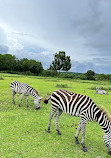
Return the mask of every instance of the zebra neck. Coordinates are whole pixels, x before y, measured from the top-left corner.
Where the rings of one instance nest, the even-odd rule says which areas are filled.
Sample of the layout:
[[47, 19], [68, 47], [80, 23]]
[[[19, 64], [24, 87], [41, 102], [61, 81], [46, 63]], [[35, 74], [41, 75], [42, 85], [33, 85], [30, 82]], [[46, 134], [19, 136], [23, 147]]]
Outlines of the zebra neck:
[[30, 91], [29, 91], [31, 96], [35, 99], [37, 99], [38, 96], [33, 88], [31, 88]]
[[111, 128], [110, 130], [111, 125], [111, 121], [110, 120], [105, 113], [105, 112], [99, 109], [98, 110], [97, 114], [96, 112], [96, 117], [95, 117], [97, 122], [98, 122], [102, 129], [103, 129], [104, 133], [110, 133]]
[[31, 96], [35, 99], [39, 98], [38, 97], [38, 95], [35, 95], [31, 94]]

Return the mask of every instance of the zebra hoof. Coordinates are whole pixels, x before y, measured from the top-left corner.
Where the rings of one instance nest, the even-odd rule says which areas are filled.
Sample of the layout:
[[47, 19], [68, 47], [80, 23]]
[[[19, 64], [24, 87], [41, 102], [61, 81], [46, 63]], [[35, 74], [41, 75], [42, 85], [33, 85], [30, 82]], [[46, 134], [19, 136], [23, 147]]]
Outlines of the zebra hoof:
[[88, 151], [86, 147], [84, 147], [83, 150], [85, 152], [87, 152]]
[[74, 141], [76, 142], [74, 143], [79, 144], [79, 141], [77, 140]]
[[50, 133], [50, 130], [46, 130], [46, 129], [44, 130], [48, 133]]
[[58, 129], [57, 131], [60, 136], [61, 134], [61, 133]]
[[47, 133], [50, 133], [50, 130], [48, 130]]
[[59, 135], [62, 135], [60, 134], [62, 133], [58, 132]]

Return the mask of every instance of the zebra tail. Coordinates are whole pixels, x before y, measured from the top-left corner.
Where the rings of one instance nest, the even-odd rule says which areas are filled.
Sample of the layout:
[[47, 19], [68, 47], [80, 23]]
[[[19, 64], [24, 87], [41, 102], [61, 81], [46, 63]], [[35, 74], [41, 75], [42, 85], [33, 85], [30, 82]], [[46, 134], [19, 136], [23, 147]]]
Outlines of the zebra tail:
[[51, 97], [51, 94], [48, 98], [43, 101], [45, 104], [48, 104], [48, 102]]

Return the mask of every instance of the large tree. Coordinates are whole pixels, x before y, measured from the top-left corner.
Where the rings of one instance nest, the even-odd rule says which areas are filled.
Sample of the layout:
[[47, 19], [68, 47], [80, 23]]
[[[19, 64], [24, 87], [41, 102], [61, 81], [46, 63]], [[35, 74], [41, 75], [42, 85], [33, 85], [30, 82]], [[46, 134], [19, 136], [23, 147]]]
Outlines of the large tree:
[[14, 70], [16, 63], [16, 57], [14, 55], [8, 54], [3, 54], [5, 55], [0, 54], [0, 70], [6, 70], [10, 71]]
[[60, 71], [68, 71], [71, 67], [71, 61], [70, 56], [66, 56], [66, 53], [63, 51], [58, 51], [60, 52], [56, 53], [55, 52], [54, 59], [52, 62], [51, 68], [54, 70], [58, 70], [59, 71], [59, 75], [60, 75]]
[[86, 76], [88, 80], [95, 80], [94, 75], [95, 77], [95, 72], [91, 70], [89, 70], [86, 72]]

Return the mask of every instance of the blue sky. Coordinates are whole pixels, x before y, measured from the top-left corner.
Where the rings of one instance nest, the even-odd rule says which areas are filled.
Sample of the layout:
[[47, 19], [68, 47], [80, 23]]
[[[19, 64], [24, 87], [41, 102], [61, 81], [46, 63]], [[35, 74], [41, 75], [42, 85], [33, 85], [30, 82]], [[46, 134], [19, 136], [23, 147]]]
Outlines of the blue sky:
[[0, 54], [9, 53], [16, 56], [20, 59], [26, 57], [29, 59], [34, 59], [42, 62], [43, 67], [46, 69], [49, 67], [52, 62], [55, 53], [59, 51], [65, 51], [67, 55], [71, 57], [72, 67], [70, 71], [77, 72], [85, 72], [90, 69], [98, 73], [111, 74], [111, 8], [111, 0], [48, 0], [0, 0]]

